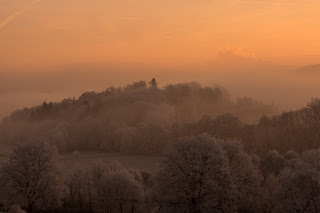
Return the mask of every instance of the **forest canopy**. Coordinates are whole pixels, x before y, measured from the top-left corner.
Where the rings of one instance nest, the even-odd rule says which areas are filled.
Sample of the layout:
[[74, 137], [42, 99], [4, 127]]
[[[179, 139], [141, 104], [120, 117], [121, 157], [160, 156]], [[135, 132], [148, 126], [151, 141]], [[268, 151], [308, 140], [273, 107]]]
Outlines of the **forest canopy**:
[[[169, 84], [162, 88], [158, 87], [155, 78], [149, 82], [141, 81], [135, 82], [124, 87], [109, 87], [103, 92], [85, 92], [78, 99], [72, 98], [65, 99], [60, 102], [45, 102], [41, 105], [16, 111], [4, 119], [0, 127], [0, 144], [13, 145], [36, 139], [44, 139], [57, 145], [60, 151], [87, 150], [97, 150], [123, 152], [143, 152], [150, 153], [161, 152], [173, 137], [184, 134], [180, 131], [188, 131], [188, 126], [203, 122], [208, 118], [216, 119], [218, 123], [225, 119], [236, 125], [243, 126], [242, 122], [249, 123], [257, 122], [262, 115], [270, 115], [276, 113], [277, 109], [274, 105], [267, 105], [247, 97], [238, 98], [235, 102], [223, 87], [203, 87], [198, 83], [194, 82], [190, 83]], [[222, 137], [229, 132], [220, 132]]]
[[0, 126], [0, 143], [4, 146], [13, 146], [35, 140], [45, 140], [56, 145], [60, 152], [71, 152], [75, 150], [86, 151], [97, 151], [131, 153], [162, 153], [172, 141], [179, 137], [188, 136], [194, 136], [204, 133], [224, 139], [236, 139], [241, 141], [247, 151], [263, 154], [273, 149], [283, 152], [293, 149], [299, 152], [319, 147], [320, 100], [315, 98], [311, 100], [307, 107], [294, 111], [279, 114], [277, 108], [273, 105], [268, 105], [247, 97], [232, 99], [229, 93], [222, 87], [204, 87], [195, 82], [187, 83], [169, 84], [162, 88], [157, 87], [156, 79], [152, 79], [150, 82], [142, 81], [135, 82], [124, 87], [109, 87], [103, 92], [85, 92], [78, 99], [74, 98], [65, 99], [60, 102], [45, 102], [41, 105], [16, 111], [4, 119]]

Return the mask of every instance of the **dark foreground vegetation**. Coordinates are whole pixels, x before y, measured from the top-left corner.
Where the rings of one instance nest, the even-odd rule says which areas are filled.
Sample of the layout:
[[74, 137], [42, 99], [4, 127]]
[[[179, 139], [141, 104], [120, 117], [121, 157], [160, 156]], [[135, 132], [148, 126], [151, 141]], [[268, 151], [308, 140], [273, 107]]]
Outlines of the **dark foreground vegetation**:
[[[154, 79], [148, 85], [144, 80], [121, 88], [110, 88], [100, 93], [85, 93], [78, 99], [67, 99], [59, 103], [43, 103], [43, 105], [14, 112], [1, 123], [0, 130], [1, 146], [15, 146], [8, 161], [0, 166], [0, 211], [19, 212], [162, 212], [190, 213], [215, 212], [320, 212], [320, 99], [312, 99], [306, 108], [273, 116], [275, 107], [262, 104], [249, 98], [241, 98], [234, 102], [223, 88], [202, 87], [197, 83], [169, 85], [160, 89]], [[57, 167], [56, 160], [59, 152], [74, 152], [77, 156], [82, 151], [96, 151], [154, 153], [163, 154], [163, 159], [154, 171], [142, 171], [125, 168], [119, 163], [115, 162], [109, 165], [98, 163], [88, 169], [74, 168], [71, 174], [64, 174]]]
[[158, 167], [155, 171], [140, 171], [132, 169], [126, 169], [116, 162], [109, 165], [98, 163], [94, 166], [85, 170], [76, 167], [70, 175], [62, 175], [58, 169], [55, 162], [58, 150], [53, 145], [43, 142], [39, 142], [20, 146], [15, 149], [6, 163], [1, 166], [0, 185], [1, 189], [0, 200], [2, 210], [12, 212], [77, 212], [182, 212], [188, 212], [192, 213], [205, 212], [320, 212], [320, 149], [307, 151], [300, 154], [294, 151], [287, 152], [283, 155], [274, 150], [267, 153], [262, 159], [255, 155], [251, 155], [246, 152], [239, 141], [214, 138], [204, 134], [199, 136], [181, 138], [171, 145]]

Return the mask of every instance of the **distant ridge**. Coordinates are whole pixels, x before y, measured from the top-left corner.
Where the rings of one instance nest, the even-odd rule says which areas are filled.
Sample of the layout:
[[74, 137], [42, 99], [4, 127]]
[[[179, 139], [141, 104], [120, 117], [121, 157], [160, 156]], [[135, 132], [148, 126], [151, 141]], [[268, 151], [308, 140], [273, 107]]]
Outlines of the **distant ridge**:
[[316, 65], [312, 65], [304, 66], [296, 70], [299, 73], [305, 73], [316, 74], [320, 74], [320, 64], [314, 64]]

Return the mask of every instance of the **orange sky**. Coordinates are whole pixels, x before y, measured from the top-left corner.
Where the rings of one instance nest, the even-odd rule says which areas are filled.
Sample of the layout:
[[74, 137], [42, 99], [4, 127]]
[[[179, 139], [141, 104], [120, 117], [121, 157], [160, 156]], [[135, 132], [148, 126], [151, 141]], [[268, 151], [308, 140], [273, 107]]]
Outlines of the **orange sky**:
[[204, 62], [221, 63], [226, 63], [236, 56], [256, 63], [261, 61], [276, 64], [305, 65], [320, 62], [320, 0], [314, 0], [143, 0], [0, 0], [0, 71], [6, 68], [47, 66], [86, 62], [136, 62], [170, 64], [183, 64]]

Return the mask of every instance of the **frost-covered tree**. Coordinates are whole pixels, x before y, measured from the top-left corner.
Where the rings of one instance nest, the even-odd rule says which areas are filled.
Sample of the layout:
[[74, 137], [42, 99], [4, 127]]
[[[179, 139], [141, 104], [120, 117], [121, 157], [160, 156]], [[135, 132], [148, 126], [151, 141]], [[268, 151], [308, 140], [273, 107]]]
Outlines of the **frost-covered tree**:
[[282, 156], [279, 152], [275, 150], [270, 150], [272, 151], [269, 151], [261, 163], [261, 171], [262, 173], [265, 177], [272, 173], [276, 175], [280, 174], [281, 171], [287, 166], [287, 162], [286, 158]]
[[46, 210], [45, 209], [60, 207], [62, 203], [61, 200], [65, 192], [65, 188], [58, 170], [56, 164], [57, 148], [45, 142], [40, 142], [38, 143], [33, 143], [20, 146], [14, 149], [8, 160], [1, 168], [1, 172], [0, 185], [1, 191], [0, 195], [7, 205], [18, 204], [28, 210], [28, 212], [32, 212], [34, 208]]
[[274, 198], [276, 202], [276, 208], [274, 212], [283, 212], [302, 213], [306, 212], [311, 213], [315, 213], [320, 212], [320, 173], [312, 169], [306, 168], [308, 169], [297, 170], [292, 172], [286, 176], [281, 179], [283, 179], [280, 183], [275, 193]]
[[231, 173], [233, 182], [236, 190], [236, 199], [238, 208], [238, 212], [253, 212], [261, 210], [261, 199], [260, 199], [262, 192], [261, 184], [262, 178], [257, 167], [253, 163], [251, 156], [246, 153], [245, 152], [240, 141], [234, 140], [220, 140], [220, 143], [225, 151], [228, 158]]
[[106, 180], [109, 184], [108, 191], [109, 195], [111, 198], [111, 204], [112, 208], [111, 208], [113, 212], [136, 212], [140, 207], [142, 203], [143, 199], [143, 189], [140, 183], [134, 179], [134, 178], [131, 174], [124, 170], [120, 171], [110, 172], [107, 176]]
[[95, 212], [136, 212], [142, 212], [144, 193], [143, 188], [141, 184], [135, 179], [135, 177], [120, 165], [117, 163], [112, 163], [109, 167], [105, 167], [101, 165], [95, 168], [92, 174], [93, 194], [93, 208]]
[[320, 172], [320, 149], [316, 149], [312, 150], [308, 150], [302, 153], [302, 157], [303, 161], [309, 165], [311, 167], [315, 169]]
[[294, 170], [299, 168], [299, 167], [303, 166], [303, 163], [299, 154], [296, 152], [292, 150], [290, 150], [284, 154], [284, 156], [287, 160], [287, 166], [292, 169]]
[[70, 207], [79, 209], [83, 208], [87, 208], [87, 209], [91, 207], [91, 195], [92, 193], [90, 176], [89, 176], [88, 172], [80, 169], [76, 169], [68, 178], [67, 177], [66, 184], [69, 190], [68, 196], [66, 196], [67, 205], [71, 206]]
[[153, 192], [159, 212], [190, 212], [194, 213], [201, 212], [233, 212], [236, 208], [233, 198], [234, 192], [230, 169], [227, 158], [222, 147], [212, 138], [206, 135], [195, 137], [181, 138], [178, 142], [173, 144], [169, 151], [165, 156], [154, 178], [154, 186]]
[[270, 173], [263, 181], [262, 185], [263, 187], [263, 194], [260, 198], [262, 202], [262, 212], [269, 213], [274, 209], [274, 193], [275, 189], [279, 184], [279, 176], [275, 175], [272, 173]]

